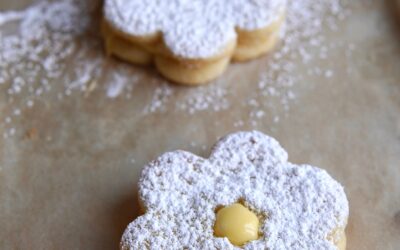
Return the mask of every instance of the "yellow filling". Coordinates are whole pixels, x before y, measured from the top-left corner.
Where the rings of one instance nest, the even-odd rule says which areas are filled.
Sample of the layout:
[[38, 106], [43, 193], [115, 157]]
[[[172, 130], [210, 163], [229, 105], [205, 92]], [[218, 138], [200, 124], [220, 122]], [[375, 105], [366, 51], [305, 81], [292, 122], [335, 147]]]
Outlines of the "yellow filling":
[[248, 209], [239, 203], [236, 203], [229, 206], [223, 208], [218, 211], [216, 217], [216, 221], [214, 227], [214, 232], [215, 236], [220, 237], [227, 237], [231, 243], [237, 246], [240, 246], [250, 241], [258, 239], [259, 221], [256, 215]]

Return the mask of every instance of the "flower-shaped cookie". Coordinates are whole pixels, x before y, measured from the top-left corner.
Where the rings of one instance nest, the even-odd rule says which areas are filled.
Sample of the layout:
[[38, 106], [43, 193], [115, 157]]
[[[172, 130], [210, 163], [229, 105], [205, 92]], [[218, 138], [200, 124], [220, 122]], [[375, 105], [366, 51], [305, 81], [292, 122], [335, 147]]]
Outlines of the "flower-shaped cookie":
[[279, 39], [280, 29], [284, 20], [286, 0], [162, 0], [105, 0], [104, 11], [104, 21], [103, 35], [106, 41], [106, 47], [109, 54], [113, 54], [125, 60], [139, 64], [149, 64], [153, 62], [162, 74], [175, 81], [188, 84], [198, 84], [212, 79], [221, 74], [231, 59], [243, 61], [257, 57], [271, 50]]
[[259, 132], [241, 132], [227, 136], [217, 143], [209, 159], [204, 159], [187, 152], [181, 151], [166, 153], [144, 168], [139, 184], [139, 198], [145, 213], [130, 224], [124, 232], [121, 242], [121, 249], [241, 249], [231, 244], [227, 238], [216, 237], [213, 228], [216, 217], [216, 209], [240, 201], [260, 218], [259, 238], [241, 246], [246, 249], [337, 249], [343, 237], [348, 215], [348, 203], [342, 186], [328, 175], [326, 171], [307, 165], [295, 165], [287, 161], [287, 154], [277, 141]]
[[145, 1], [129, 0], [105, 0], [105, 18], [118, 29], [133, 36], [145, 37], [153, 35], [159, 32], [163, 34], [165, 43], [170, 50], [176, 55], [185, 58], [208, 58], [219, 54], [227, 45], [231, 41], [236, 37], [236, 27], [242, 30], [255, 30], [265, 28], [275, 21], [281, 15], [287, 0], [232, 0], [228, 1], [222, 0], [149, 0]]

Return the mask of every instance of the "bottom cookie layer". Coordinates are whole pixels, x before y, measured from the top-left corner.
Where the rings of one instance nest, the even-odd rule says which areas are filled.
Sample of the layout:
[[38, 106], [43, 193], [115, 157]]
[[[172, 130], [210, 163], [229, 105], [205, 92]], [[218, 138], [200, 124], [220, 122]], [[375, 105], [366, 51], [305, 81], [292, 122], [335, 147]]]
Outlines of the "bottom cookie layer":
[[235, 61], [246, 61], [260, 56], [272, 50], [279, 40], [279, 33], [284, 20], [284, 13], [280, 18], [268, 27], [253, 31], [248, 31], [238, 30], [238, 37], [237, 41], [233, 41], [223, 48], [219, 56], [213, 58], [199, 59], [190, 59], [178, 58], [170, 54], [160, 53], [159, 48], [160, 44], [144, 44], [140, 41], [122, 34], [109, 25], [106, 21], [102, 21], [102, 34], [104, 38], [106, 50], [108, 55], [113, 55], [123, 60], [134, 64], [147, 65], [154, 63], [161, 74], [168, 79], [180, 84], [195, 85], [203, 84], [215, 79], [223, 73], [232, 59]]
[[191, 85], [195, 85], [207, 82], [212, 80], [216, 78], [224, 72], [230, 62], [230, 58], [227, 56], [217, 60], [209, 62], [199, 63], [194, 63], [192, 64], [183, 62], [170, 58], [159, 56], [155, 56], [155, 64], [160, 73], [168, 79], [178, 83], [186, 84]]
[[102, 24], [102, 31], [105, 42], [105, 46], [107, 55], [113, 55], [123, 60], [134, 64], [143, 65], [149, 65], [154, 63], [160, 73], [168, 79], [177, 83], [192, 85], [196, 85], [208, 82], [216, 78], [223, 73], [228, 66], [233, 49], [236, 46], [234, 42], [230, 43], [224, 50], [225, 52], [222, 57], [208, 60], [189, 60], [173, 58], [172, 56], [167, 56], [155, 54], [153, 55], [146, 49], [138, 44], [129, 41], [125, 38], [118, 35], [105, 23]]
[[111, 56], [113, 55], [121, 59], [130, 63], [141, 65], [148, 65], [152, 64], [153, 60], [152, 54], [148, 52], [142, 47], [131, 42], [126, 39], [115, 34], [109, 26], [104, 22], [103, 22], [101, 27], [101, 31], [104, 38], [105, 48], [107, 56]]
[[285, 19], [285, 15], [283, 12], [277, 20], [267, 27], [260, 29], [252, 31], [240, 30], [239, 28], [237, 31], [238, 37], [237, 46], [234, 53], [232, 57], [234, 61], [245, 61], [253, 59], [261, 56], [273, 50], [276, 46], [280, 39], [281, 33], [281, 28], [283, 25]]

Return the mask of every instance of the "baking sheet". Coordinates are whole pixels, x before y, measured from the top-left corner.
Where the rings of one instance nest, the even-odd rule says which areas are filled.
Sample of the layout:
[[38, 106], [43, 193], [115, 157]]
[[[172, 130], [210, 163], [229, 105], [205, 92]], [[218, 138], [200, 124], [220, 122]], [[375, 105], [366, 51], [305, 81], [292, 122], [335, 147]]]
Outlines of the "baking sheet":
[[[349, 4], [350, 14], [338, 26], [336, 31], [323, 31], [324, 35], [337, 45], [326, 51], [326, 59], [314, 59], [309, 65], [293, 58], [291, 63], [299, 65], [292, 73], [298, 76], [295, 84], [267, 88], [269, 95], [262, 95], [260, 75], [269, 80], [262, 72], [280, 58], [265, 57], [246, 64], [233, 64], [225, 75], [212, 86], [196, 89], [170, 85], [156, 75], [154, 70], [127, 66], [116, 60], [108, 59], [105, 68], [111, 70], [118, 67], [141, 80], [125, 87], [123, 95], [119, 95], [121, 86], [109, 86], [106, 81], [96, 82], [85, 91], [65, 93], [65, 85], [57, 85], [44, 97], [35, 97], [33, 107], [16, 108], [16, 103], [23, 103], [31, 97], [22, 93], [12, 100], [2, 86], [0, 96], [0, 134], [4, 135], [0, 140], [0, 249], [116, 249], [125, 226], [138, 215], [137, 196], [137, 180], [143, 165], [165, 151], [180, 149], [188, 150], [206, 157], [217, 138], [233, 131], [258, 129], [277, 138], [287, 150], [291, 161], [298, 163], [310, 163], [324, 168], [344, 185], [350, 204], [350, 217], [347, 229], [348, 249], [400, 249], [400, 38], [393, 14], [384, 1], [353, 1]], [[31, 1], [0, 2], [0, 10], [27, 7]], [[97, 47], [92, 53], [102, 53]], [[309, 71], [319, 69], [322, 73]]]

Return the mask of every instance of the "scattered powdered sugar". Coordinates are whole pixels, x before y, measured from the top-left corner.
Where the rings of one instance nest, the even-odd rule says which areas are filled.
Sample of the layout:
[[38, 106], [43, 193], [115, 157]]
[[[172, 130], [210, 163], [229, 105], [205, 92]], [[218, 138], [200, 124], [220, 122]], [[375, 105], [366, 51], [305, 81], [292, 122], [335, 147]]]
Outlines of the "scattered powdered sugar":
[[[22, 10], [0, 12], [0, 91], [4, 96], [8, 105], [4, 111], [0, 127], [4, 128], [4, 138], [15, 134], [15, 124], [20, 114], [32, 108], [40, 101], [50, 102], [67, 100], [71, 96], [81, 95], [85, 97], [96, 91], [104, 91], [104, 98], [124, 98], [128, 101], [139, 95], [144, 86], [150, 90], [150, 98], [145, 100], [143, 114], [148, 114], [171, 111], [179, 112], [190, 115], [202, 112], [220, 112], [231, 108], [248, 110], [248, 117], [242, 117], [234, 122], [235, 127], [241, 127], [247, 124], [254, 126], [270, 115], [273, 122], [279, 122], [299, 95], [295, 90], [296, 85], [304, 80], [305, 76], [298, 73], [305, 71], [308, 76], [323, 76], [331, 79], [336, 72], [332, 69], [313, 64], [314, 59], [325, 60], [329, 51], [343, 45], [332, 42], [325, 36], [323, 30], [327, 27], [333, 30], [338, 29], [338, 22], [350, 14], [348, 9], [342, 6], [339, 0], [323, 0], [287, 1], [286, 31], [281, 45], [273, 54], [250, 64], [254, 65], [263, 64], [255, 80], [244, 82], [247, 91], [236, 91], [238, 86], [234, 79], [222, 77], [209, 85], [191, 88], [172, 85], [143, 69], [106, 58], [103, 52], [101, 39], [98, 34], [98, 24], [100, 1], [96, 0], [79, 1], [75, 0], [61, 0], [59, 1], [42, 1]], [[349, 43], [345, 56], [350, 57], [355, 46]], [[241, 65], [228, 68], [228, 75], [232, 75]], [[280, 106], [283, 110], [275, 110]], [[306, 70], [299, 69], [306, 66]]]
[[176, 102], [176, 107], [178, 110], [187, 111], [190, 115], [200, 111], [212, 111], [217, 112], [223, 110], [229, 109], [228, 92], [228, 86], [223, 86], [229, 84], [227, 81], [219, 83], [213, 84], [209, 86], [199, 86], [198, 89], [200, 91], [195, 91], [195, 89], [186, 89], [183, 94], [186, 97]]
[[[109, 79], [107, 79], [106, 84], [106, 93], [107, 97], [111, 98], [115, 98], [121, 95], [124, 91], [124, 89], [131, 90], [136, 85], [137, 81], [137, 77], [133, 74], [132, 73], [130, 67], [125, 65], [123, 66], [117, 67], [113, 70], [110, 72]], [[130, 75], [132, 76], [129, 78], [125, 76]]]
[[172, 96], [174, 92], [174, 88], [167, 83], [163, 82], [159, 85], [161, 86], [156, 87], [153, 93], [152, 98], [149, 104], [145, 107], [144, 112], [145, 113], [147, 114], [152, 113], [159, 111], [165, 111], [167, 102], [170, 100], [170, 96]]
[[108, 88], [107, 91], [107, 96], [111, 98], [114, 98], [118, 96], [123, 90], [124, 86], [124, 82], [120, 80], [123, 80], [117, 77], [117, 81], [113, 82], [110, 83]]
[[[229, 135], [217, 143], [209, 159], [204, 159], [187, 152], [179, 151], [164, 154], [144, 168], [139, 184], [139, 196], [145, 212], [128, 226], [123, 235], [121, 242], [121, 249], [178, 249], [182, 248], [205, 249], [241, 249], [230, 244], [227, 238], [218, 238], [214, 236], [213, 229], [216, 208], [237, 202], [241, 202], [257, 214], [260, 220], [260, 239], [244, 244], [243, 249], [338, 249], [335, 245], [326, 238], [336, 230], [346, 226], [349, 211], [348, 202], [342, 186], [337, 182], [324, 170], [307, 165], [295, 165], [287, 161], [288, 155], [276, 140], [259, 132], [241, 132]], [[340, 232], [332, 238], [339, 241]]]
[[23, 12], [11, 11], [5, 11], [7, 12], [2, 12], [2, 15], [0, 17], [0, 25], [3, 25], [5, 23], [21, 19], [22, 17], [23, 19]]
[[145, 1], [135, 1], [105, 0], [104, 15], [107, 21], [120, 30], [128, 34], [136, 36], [146, 36], [161, 32], [163, 35], [165, 43], [170, 50], [176, 55], [186, 58], [208, 58], [216, 55], [226, 47], [228, 43], [236, 38], [235, 26], [247, 30], [252, 30], [266, 27], [276, 20], [284, 11], [287, 0], [260, 0], [256, 1], [240, 0], [232, 0], [228, 1], [218, 0], [181, 0], [159, 1], [155, 0]]

